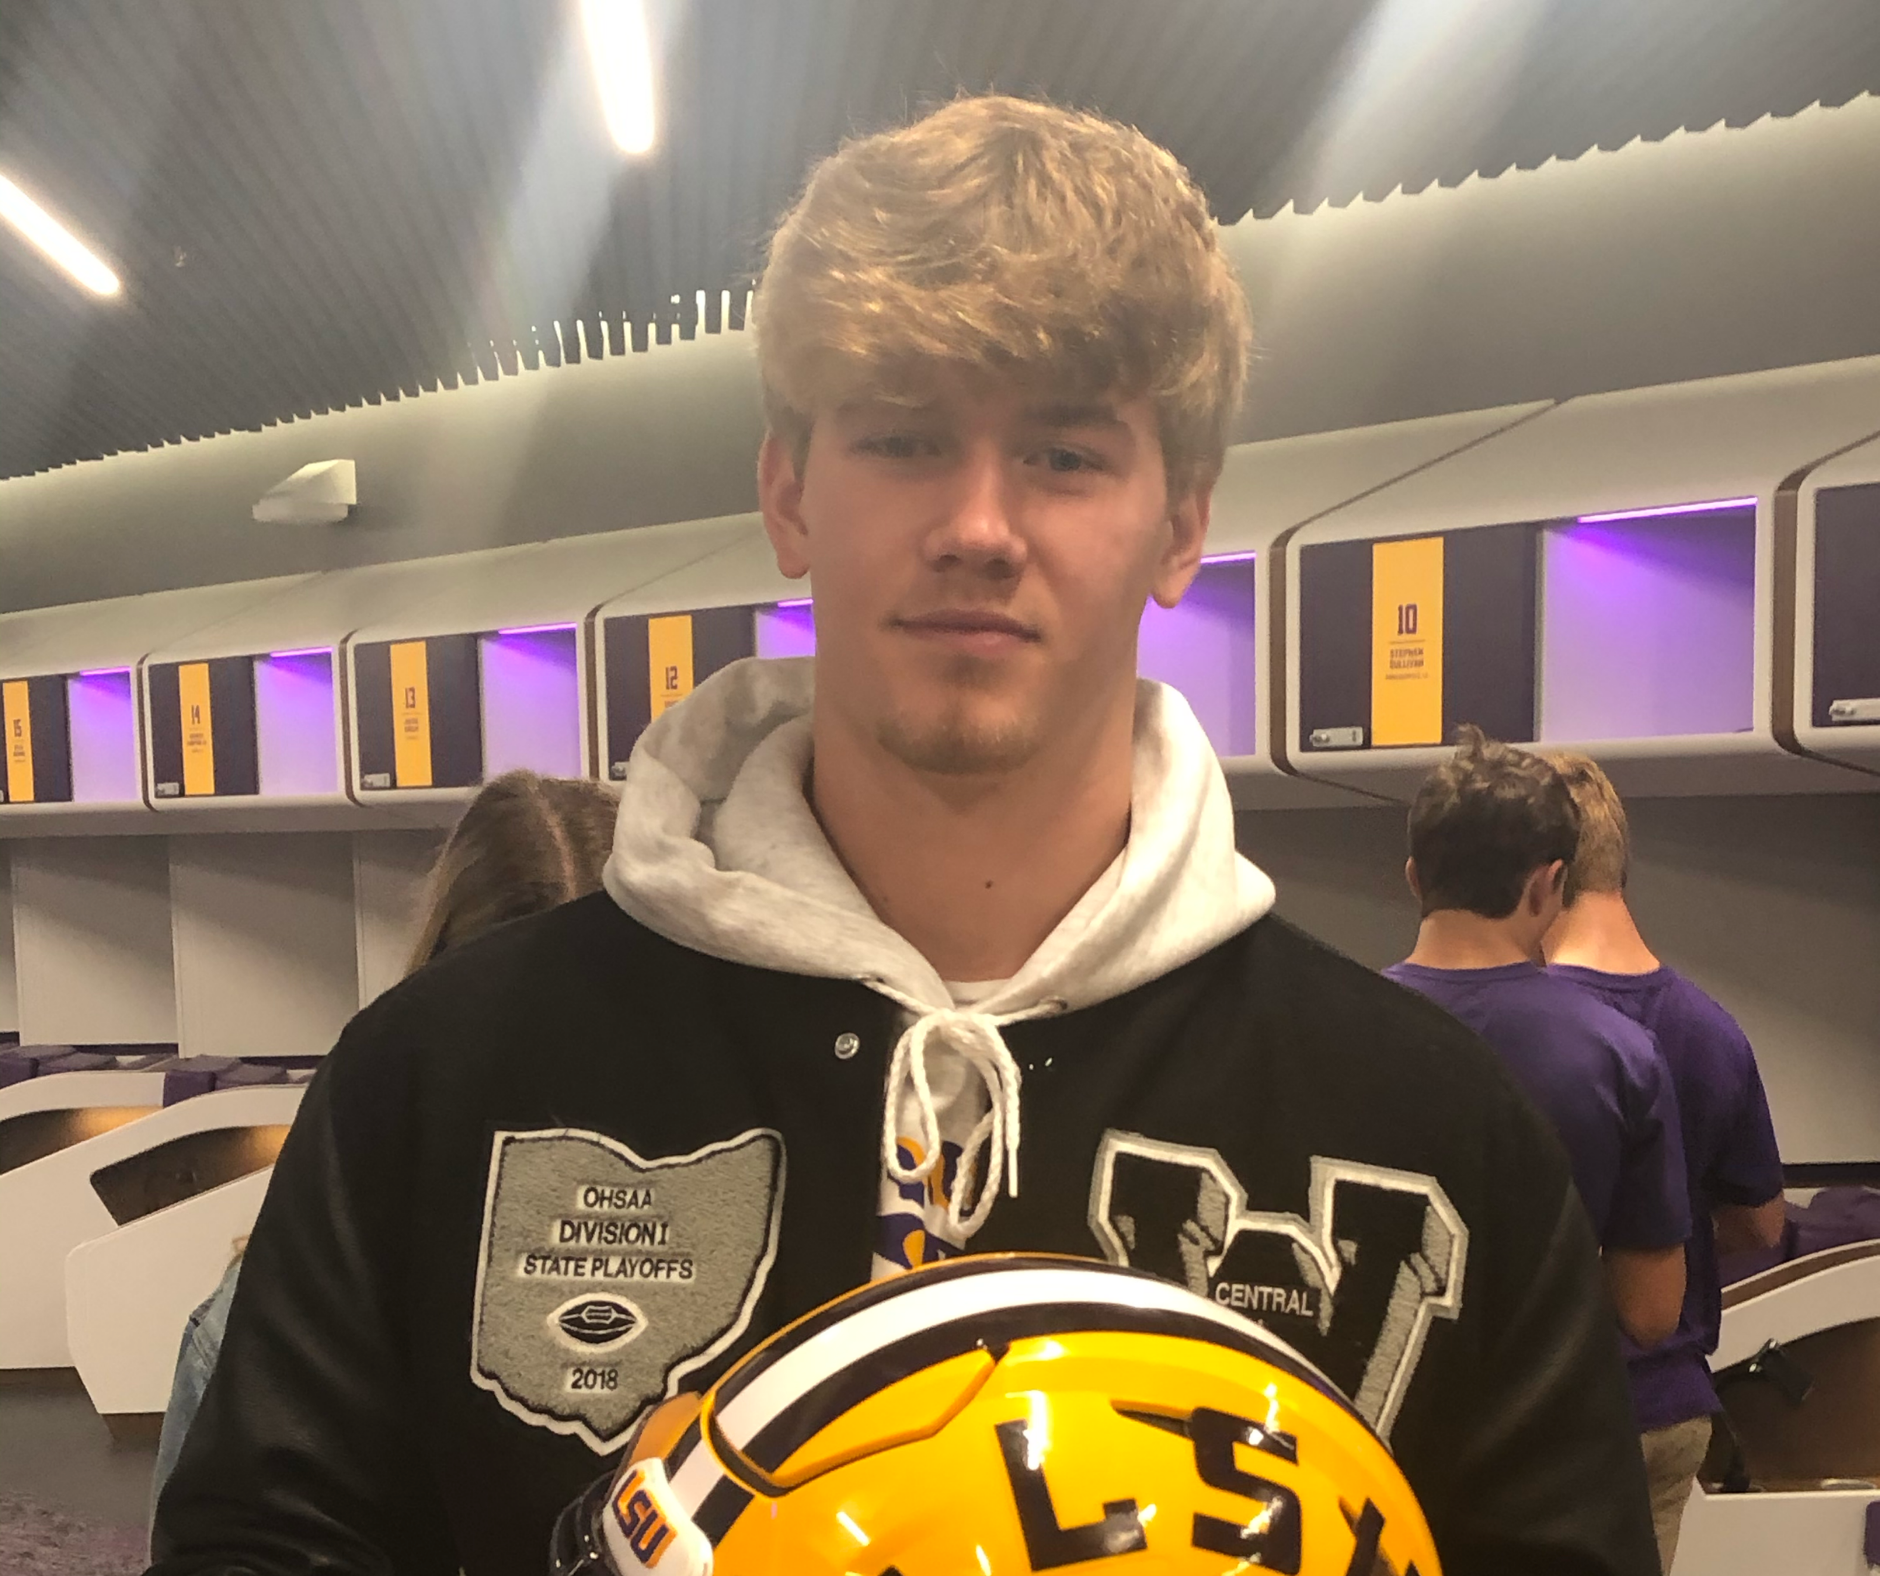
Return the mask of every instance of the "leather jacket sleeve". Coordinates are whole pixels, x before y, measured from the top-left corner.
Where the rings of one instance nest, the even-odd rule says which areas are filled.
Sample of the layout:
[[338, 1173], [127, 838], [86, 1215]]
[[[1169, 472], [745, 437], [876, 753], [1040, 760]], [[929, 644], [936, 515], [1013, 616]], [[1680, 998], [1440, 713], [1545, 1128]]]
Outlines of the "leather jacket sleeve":
[[1569, 1186], [1562, 1193], [1552, 1228], [1525, 1278], [1501, 1287], [1502, 1311], [1490, 1332], [1470, 1423], [1463, 1429], [1445, 1526], [1435, 1528], [1448, 1576], [1660, 1576], [1641, 1451], [1619, 1348], [1616, 1325], [1590, 1226], [1577, 1193]]
[[[222, 1351], [173, 1473], [159, 1497], [153, 1527], [151, 1576], [305, 1576], [314, 1572], [369, 1576], [452, 1576], [458, 1565], [411, 1426], [408, 1369], [397, 1344], [359, 1196], [361, 1167], [346, 1164], [343, 1139], [335, 1124], [335, 1084], [348, 1074], [345, 1040], [311, 1085], [281, 1155], [246, 1255]], [[378, 1154], [369, 1172], [381, 1186], [398, 1186], [383, 1170], [398, 1157]]]

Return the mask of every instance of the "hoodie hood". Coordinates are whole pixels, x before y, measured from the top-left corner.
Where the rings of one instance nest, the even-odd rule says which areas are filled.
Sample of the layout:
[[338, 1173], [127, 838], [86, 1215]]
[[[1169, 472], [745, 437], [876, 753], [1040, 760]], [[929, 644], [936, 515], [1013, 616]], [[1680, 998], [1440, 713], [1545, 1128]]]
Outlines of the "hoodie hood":
[[[604, 885], [621, 909], [668, 940], [711, 956], [776, 971], [861, 981], [918, 1014], [952, 1009], [948, 988], [924, 957], [879, 919], [836, 857], [803, 793], [810, 760], [813, 659], [741, 660], [716, 674], [645, 730], [631, 756]], [[974, 1005], [976, 1015], [1007, 1020], [1044, 1009], [1078, 1008], [1113, 998], [1191, 961], [1264, 915], [1275, 900], [1272, 881], [1235, 850], [1232, 805], [1214, 750], [1183, 697], [1168, 686], [1141, 679], [1136, 698], [1131, 828], [1120, 857], [1012, 978]]]

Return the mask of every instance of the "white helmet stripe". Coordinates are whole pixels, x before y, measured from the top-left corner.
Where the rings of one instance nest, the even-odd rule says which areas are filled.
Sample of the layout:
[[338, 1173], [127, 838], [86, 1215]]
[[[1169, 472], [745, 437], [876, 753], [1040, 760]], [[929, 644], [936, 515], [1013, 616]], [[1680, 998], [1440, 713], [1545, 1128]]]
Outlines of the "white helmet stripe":
[[[1007, 1260], [986, 1260], [983, 1273], [970, 1257], [910, 1281], [902, 1292], [891, 1282], [881, 1285], [879, 1299], [792, 1343], [786, 1337], [774, 1358], [757, 1364], [732, 1394], [722, 1395], [716, 1418], [726, 1440], [744, 1451], [768, 1425], [818, 1387], [878, 1354], [949, 1325], [1007, 1311], [1052, 1306], [1108, 1307], [1212, 1323], [1239, 1342], [1256, 1333], [1251, 1322], [1242, 1315], [1200, 1301], [1183, 1288], [1143, 1275], [1118, 1274], [1114, 1267], [1040, 1261], [1020, 1268]], [[673, 1485], [677, 1499], [694, 1512], [725, 1477], [703, 1442], [675, 1466]], [[1256, 1336], [1282, 1359], [1337, 1394], [1334, 1386], [1304, 1357], [1262, 1328]]]

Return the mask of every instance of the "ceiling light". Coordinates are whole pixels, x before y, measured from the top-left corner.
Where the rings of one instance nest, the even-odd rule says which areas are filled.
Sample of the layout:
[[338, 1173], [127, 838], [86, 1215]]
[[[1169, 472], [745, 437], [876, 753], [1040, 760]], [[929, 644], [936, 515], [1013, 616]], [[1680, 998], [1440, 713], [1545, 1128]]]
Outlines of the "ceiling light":
[[49, 213], [4, 175], [0, 175], [0, 216], [80, 284], [98, 295], [115, 295], [121, 290], [118, 276]]
[[1596, 513], [1577, 517], [1577, 524], [1590, 525], [1671, 516], [1729, 511], [1754, 507], [1758, 501], [1755, 496], [1739, 497], [1663, 506]]
[[652, 59], [645, 7], [641, 0], [582, 0], [582, 14], [587, 43], [609, 132], [622, 151], [636, 155], [650, 151], [656, 137]]

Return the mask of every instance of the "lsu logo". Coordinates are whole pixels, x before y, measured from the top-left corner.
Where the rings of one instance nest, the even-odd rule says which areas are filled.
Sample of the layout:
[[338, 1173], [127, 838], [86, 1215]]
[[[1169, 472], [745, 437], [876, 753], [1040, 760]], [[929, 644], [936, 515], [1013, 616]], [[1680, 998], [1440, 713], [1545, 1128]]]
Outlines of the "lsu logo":
[[671, 1524], [656, 1504], [647, 1486], [642, 1468], [636, 1466], [619, 1485], [614, 1496], [613, 1511], [622, 1536], [640, 1565], [649, 1570], [655, 1568], [665, 1553], [673, 1535]]
[[609, 1514], [602, 1516], [600, 1530], [613, 1570], [623, 1575], [660, 1568], [660, 1576], [712, 1576], [713, 1546], [677, 1502], [660, 1458], [650, 1457], [627, 1468], [612, 1489]]
[[[899, 1182], [895, 1189], [904, 1206], [878, 1216], [876, 1254], [898, 1268], [911, 1268], [957, 1256], [961, 1249], [926, 1231], [928, 1209], [943, 1213], [949, 1205], [958, 1174], [961, 1146], [943, 1139], [940, 1165], [923, 1181]], [[921, 1164], [925, 1152], [919, 1139], [901, 1135], [896, 1142], [899, 1162], [910, 1170]]]

